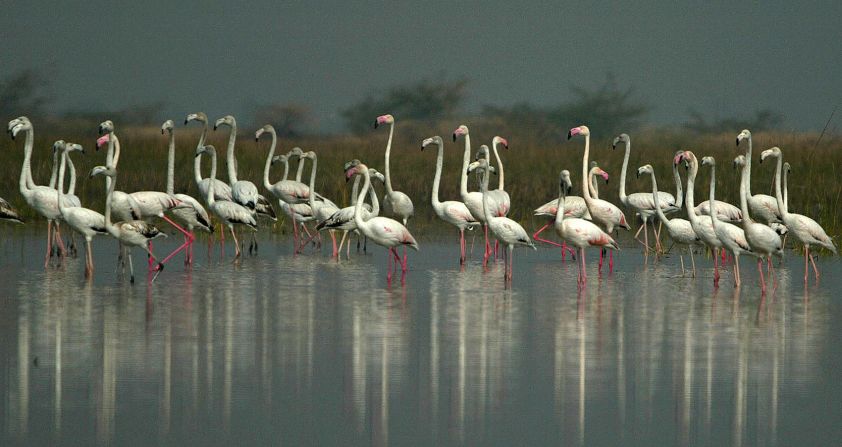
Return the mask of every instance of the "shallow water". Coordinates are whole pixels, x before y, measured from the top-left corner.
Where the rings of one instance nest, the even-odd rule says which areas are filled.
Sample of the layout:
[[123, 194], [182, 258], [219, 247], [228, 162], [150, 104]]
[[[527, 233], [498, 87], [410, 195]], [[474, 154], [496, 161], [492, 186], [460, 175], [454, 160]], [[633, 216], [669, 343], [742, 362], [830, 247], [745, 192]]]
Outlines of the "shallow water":
[[[776, 291], [762, 299], [753, 263], [743, 260], [744, 287], [737, 291], [726, 273], [718, 291], [711, 286], [710, 260], [697, 257], [701, 278], [681, 278], [677, 256], [646, 264], [639, 251], [630, 245], [618, 255], [615, 273], [599, 275], [592, 261], [588, 287], [576, 293], [576, 262], [560, 262], [558, 250], [516, 250], [513, 288], [503, 289], [502, 262], [483, 273], [477, 243], [472, 261], [460, 272], [454, 240], [422, 241], [422, 252], [410, 252], [410, 270], [404, 282], [385, 283], [385, 252], [377, 246], [338, 264], [329, 258], [329, 247], [292, 258], [288, 239], [263, 236], [259, 254], [234, 264], [196, 243], [196, 266], [186, 271], [179, 257], [150, 285], [142, 272], [134, 286], [113, 271], [117, 248], [107, 239], [95, 240], [96, 280], [90, 285], [82, 279], [82, 257], [44, 270], [42, 233], [0, 227], [0, 391], [0, 444], [203, 444], [421, 444], [758, 445], [828, 445], [842, 437], [842, 310], [837, 293], [842, 285], [842, 262], [821, 257], [822, 282], [803, 287], [801, 260], [788, 252]], [[177, 237], [158, 245], [158, 249], [174, 247]], [[134, 266], [141, 270], [143, 256], [137, 251]]]

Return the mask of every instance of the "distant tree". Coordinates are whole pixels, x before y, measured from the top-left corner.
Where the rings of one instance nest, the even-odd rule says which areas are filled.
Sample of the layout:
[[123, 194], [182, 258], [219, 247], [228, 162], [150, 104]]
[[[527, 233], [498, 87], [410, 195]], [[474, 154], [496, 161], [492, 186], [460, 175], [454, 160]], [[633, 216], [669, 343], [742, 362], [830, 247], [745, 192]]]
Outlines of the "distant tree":
[[299, 137], [310, 131], [314, 122], [310, 108], [304, 105], [295, 103], [281, 104], [277, 103], [257, 106], [254, 113], [254, 121], [255, 127], [267, 124], [272, 124], [277, 132], [278, 136], [291, 138], [295, 137]]
[[732, 117], [710, 120], [696, 110], [689, 110], [689, 120], [683, 125], [686, 129], [700, 134], [707, 133], [720, 133], [726, 131], [738, 131], [741, 129], [748, 129], [755, 131], [777, 129], [783, 125], [784, 119], [782, 114], [768, 109], [763, 109], [755, 112], [754, 117], [742, 118]]
[[0, 117], [8, 118], [23, 115], [41, 115], [44, 111], [45, 106], [51, 102], [49, 91], [50, 84], [48, 76], [41, 73], [37, 70], [30, 68], [13, 73], [0, 82]]
[[402, 120], [432, 121], [450, 117], [461, 108], [467, 95], [468, 79], [460, 78], [455, 80], [437, 79], [427, 79], [412, 83], [395, 86], [382, 93], [373, 93], [368, 95], [362, 100], [340, 111], [348, 129], [356, 133], [363, 133], [368, 129], [376, 116], [389, 113]]

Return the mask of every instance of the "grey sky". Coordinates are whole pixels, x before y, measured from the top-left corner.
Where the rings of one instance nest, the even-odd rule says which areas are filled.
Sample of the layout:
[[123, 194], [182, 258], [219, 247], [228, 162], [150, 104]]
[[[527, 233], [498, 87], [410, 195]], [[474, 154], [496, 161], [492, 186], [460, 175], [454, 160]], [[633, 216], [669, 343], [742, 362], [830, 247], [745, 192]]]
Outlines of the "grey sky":
[[54, 95], [58, 109], [88, 107], [120, 109], [133, 104], [165, 100], [167, 113], [177, 117], [201, 109], [214, 116], [231, 113], [250, 120], [252, 104], [295, 101], [310, 106], [322, 129], [335, 130], [342, 125], [336, 111], [357, 101], [368, 92], [403, 82], [442, 75], [471, 78], [469, 108], [488, 103], [502, 105], [523, 101], [546, 105], [569, 99], [571, 85], [594, 87], [612, 70], [621, 86], [631, 86], [654, 108], [648, 119], [655, 124], [684, 122], [690, 107], [711, 117], [748, 116], [761, 107], [782, 112], [789, 127], [820, 130], [842, 96], [842, 2], [700, 2], [696, 5], [649, 1], [621, 2], [559, 2], [407, 3], [399, 2], [352, 4], [346, 1], [278, 2], [189, 2], [148, 0], [139, 2], [28, 2], [13, 0], [0, 17], [0, 73], [3, 77], [25, 67], [53, 67]]

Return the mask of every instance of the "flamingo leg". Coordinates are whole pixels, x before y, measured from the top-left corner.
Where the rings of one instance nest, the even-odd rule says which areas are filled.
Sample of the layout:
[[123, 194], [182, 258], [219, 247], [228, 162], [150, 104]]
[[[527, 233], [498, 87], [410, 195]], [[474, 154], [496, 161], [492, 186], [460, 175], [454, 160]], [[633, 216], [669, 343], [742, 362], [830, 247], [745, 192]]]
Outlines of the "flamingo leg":
[[128, 261], [130, 272], [130, 281], [133, 285], [134, 281], [133, 264], [132, 260], [131, 251], [131, 250], [129, 249], [126, 255], [128, 257]]
[[735, 254], [734, 257], [734, 261], [735, 283], [735, 287], [739, 287], [741, 286], [741, 282], [739, 264], [738, 260], [739, 256], [739, 255]]
[[809, 258], [814, 270], [816, 282], [818, 282], [820, 275], [815, 262], [814, 257], [811, 253], [809, 257]]
[[542, 242], [559, 247], [563, 246], [562, 245], [552, 241], [544, 239], [539, 236], [541, 232], [542, 232], [552, 224], [554, 222], [548, 222], [533, 234], [532, 237], [535, 240]]
[[51, 256], [52, 252], [52, 220], [48, 220], [47, 244], [47, 251], [46, 251], [44, 267], [47, 268], [49, 264], [49, 260]]
[[718, 266], [718, 255], [719, 254], [714, 251], [714, 257], [713, 255], [714, 263], [714, 287], [718, 287], [718, 285], [720, 277]]
[[299, 239], [298, 232], [298, 224], [293, 216], [291, 219], [293, 230], [293, 242], [294, 254], [297, 253], [298, 239]]
[[464, 229], [460, 229], [459, 231], [460, 237], [459, 241], [460, 247], [460, 265], [464, 265], [465, 261], [466, 249], [465, 244], [464, 233]]
[[763, 262], [762, 258], [758, 258], [757, 263], [758, 270], [760, 277], [761, 286], [761, 290], [762, 294], [766, 294], [766, 285], [764, 276], [763, 271], [763, 265], [762, 267]]
[[91, 247], [91, 241], [86, 239], [86, 261], [85, 278], [91, 278], [93, 274], [93, 263]]
[[394, 260], [393, 255], [393, 248], [389, 248], [387, 252], [387, 283], [391, 284], [392, 273]]
[[403, 249], [403, 254], [402, 271], [405, 272], [406, 272], [407, 268], [407, 249], [405, 245]]
[[510, 283], [512, 282], [513, 278], [513, 250], [514, 246], [510, 244], [508, 247], [507, 257], [508, 259], [508, 279]]
[[148, 256], [148, 264], [150, 271], [153, 267], [153, 260], [151, 255], [153, 245], [151, 240], [149, 240], [147, 246], [148, 244], [147, 252], [151, 254]]
[[600, 251], [600, 258], [598, 266], [598, 273], [601, 273], [603, 264], [603, 260], [605, 252], [604, 248], [603, 250], [602, 248]]
[[680, 262], [682, 273], [682, 278], [685, 274], [685, 268], [683, 259], [683, 255], [680, 255]]
[[809, 246], [805, 245], [804, 250], [805, 270], [804, 277], [804, 279], [805, 285], [808, 281], [808, 276], [809, 268], [808, 264], [809, 252]]
[[329, 230], [329, 233], [331, 237], [332, 241], [332, 247], [333, 251], [332, 256], [338, 258], [338, 252], [339, 254], [337, 247], [335, 234], [334, 230]]
[[768, 269], [769, 275], [772, 279], [773, 288], [776, 289], [778, 285], [777, 278], [771, 257], [771, 254], [768, 259]]
[[235, 244], [235, 260], [241, 256], [241, 252], [239, 246], [239, 242], [234, 231], [233, 226], [230, 226], [229, 228]]
[[54, 230], [54, 234], [59, 251], [59, 255], [62, 260], [67, 254], [66, 249], [63, 241], [60, 230], [60, 223], [56, 221]]
[[[341, 255], [342, 248], [344, 244], [346, 238], [348, 234], [348, 232], [347, 231], [343, 231], [343, 234], [338, 247], [338, 253], [340, 253]], [[337, 257], [337, 260], [339, 260], [339, 257]], [[350, 242], [349, 240], [349, 244], [350, 246]]]
[[613, 271], [613, 264], [614, 266], [613, 257], [613, 250], [609, 250], [609, 273], [612, 273]]
[[[164, 264], [175, 255], [193, 244], [195, 237], [192, 233], [184, 229], [169, 218], [164, 215], [159, 216], [183, 234], [185, 238], [185, 242], [171, 253], [167, 256], [164, 259], [161, 263]], [[151, 248], [151, 241], [150, 246]]]
[[647, 221], [645, 218], [644, 220], [643, 226], [644, 230], [644, 238], [645, 242], [644, 243], [645, 249], [645, 253], [648, 257], [649, 252], [651, 249], [649, 245], [648, 238], [648, 228]]
[[[664, 222], [659, 219], [659, 224], [657, 233], [655, 234], [656, 240], [656, 248], [659, 252], [663, 252], [663, 248], [661, 244], [660, 239], [662, 232], [663, 223]], [[653, 223], [653, 233], [654, 231], [654, 221]]]

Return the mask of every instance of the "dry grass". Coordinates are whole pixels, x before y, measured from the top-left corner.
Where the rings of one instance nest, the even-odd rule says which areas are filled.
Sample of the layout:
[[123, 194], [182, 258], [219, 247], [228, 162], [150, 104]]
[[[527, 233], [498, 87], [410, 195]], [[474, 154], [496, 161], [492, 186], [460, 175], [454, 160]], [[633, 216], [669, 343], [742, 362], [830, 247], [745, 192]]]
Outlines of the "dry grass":
[[[818, 135], [813, 133], [759, 133], [754, 136], [753, 193], [770, 192], [773, 166], [758, 163], [760, 151], [774, 145], [780, 146], [793, 169], [790, 177], [791, 209], [815, 218], [834, 237], [842, 233], [841, 182], [838, 170], [842, 165], [841, 138], [837, 135], [825, 136], [819, 146], [814, 148]], [[570, 169], [577, 187], [579, 183], [583, 142], [580, 137], [566, 142], [563, 129], [553, 141], [537, 141], [525, 129], [522, 134], [508, 135], [511, 149], [501, 154], [505, 162], [506, 188], [514, 201], [510, 215], [530, 229], [539, 226], [530, 213], [533, 209], [556, 196], [558, 170]], [[393, 187], [413, 197], [416, 213], [409, 226], [418, 233], [450, 231], [448, 227], [436, 220], [429, 204], [436, 155], [435, 148], [420, 150], [420, 140], [438, 133], [446, 140], [443, 178], [440, 194], [442, 200], [457, 199], [463, 140], [453, 143], [450, 138], [453, 128], [420, 129], [398, 123], [392, 154]], [[648, 179], [636, 179], [636, 168], [647, 163], [653, 164], [661, 187], [674, 193], [671, 171], [671, 160], [676, 149], [691, 149], [700, 157], [711, 154], [719, 161], [717, 198], [737, 204], [739, 173], [731, 169], [731, 162], [740, 152], [734, 143], [738, 128], [729, 133], [718, 135], [692, 135], [680, 132], [648, 130], [634, 134], [627, 183], [627, 192], [651, 191]], [[343, 176], [342, 165], [354, 157], [381, 171], [388, 129], [378, 129], [363, 137], [318, 137], [278, 142], [278, 152], [283, 153], [295, 146], [318, 152], [319, 162], [316, 190], [340, 204], [347, 204], [349, 191]], [[125, 191], [165, 190], [167, 138], [156, 128], [121, 129], [117, 127], [123, 147], [117, 188]], [[88, 179], [91, 167], [105, 163], [105, 153], [94, 151], [95, 129], [81, 129], [76, 133], [53, 135], [38, 129], [36, 124], [35, 148], [32, 161], [33, 175], [37, 183], [45, 184], [51, 173], [51, 143], [58, 138], [81, 143], [86, 147], [86, 155], [75, 157], [79, 178], [77, 193], [87, 207], [101, 210], [104, 206], [104, 178]], [[198, 125], [176, 128], [176, 191], [198, 196], [193, 179], [193, 156], [199, 133]], [[236, 148], [241, 179], [249, 179], [262, 188], [262, 175], [269, 144], [267, 139], [255, 144], [252, 129], [241, 129]], [[16, 190], [23, 154], [23, 141], [6, 140], [2, 151], [3, 163], [0, 195], [13, 203], [28, 217], [34, 217]], [[623, 152], [611, 149], [612, 135], [600, 135], [592, 140], [591, 157], [611, 175], [611, 183], [601, 186], [601, 196], [616, 203]], [[472, 151], [491, 140], [493, 129], [472, 128]], [[209, 134], [209, 141], [224, 155], [228, 134], [227, 128]], [[702, 168], [697, 184], [696, 203], [707, 198], [708, 171]], [[275, 166], [270, 177], [273, 182], [279, 179], [281, 168]], [[220, 160], [219, 177], [227, 180], [224, 162]], [[208, 176], [208, 163], [205, 159], [203, 173]], [[309, 182], [309, 169], [304, 180]]]

